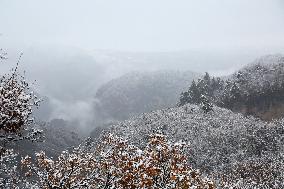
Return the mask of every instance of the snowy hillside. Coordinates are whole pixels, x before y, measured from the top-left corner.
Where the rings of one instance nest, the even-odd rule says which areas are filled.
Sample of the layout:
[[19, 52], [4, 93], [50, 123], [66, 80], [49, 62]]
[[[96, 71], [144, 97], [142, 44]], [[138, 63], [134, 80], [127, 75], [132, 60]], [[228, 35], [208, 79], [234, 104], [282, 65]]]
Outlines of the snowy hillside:
[[[259, 188], [261, 184], [266, 184], [271, 188], [280, 184], [280, 181], [284, 179], [281, 171], [284, 171], [283, 155], [284, 120], [272, 123], [266, 123], [252, 117], [245, 118], [240, 114], [236, 114], [229, 110], [214, 106], [213, 111], [206, 114], [201, 110], [199, 106], [189, 104], [178, 108], [172, 108], [145, 113], [111, 127], [110, 131], [118, 135], [128, 139], [137, 145], [143, 146], [148, 139], [149, 135], [155, 133], [161, 133], [166, 135], [170, 140], [174, 141], [185, 140], [189, 142], [191, 147], [188, 156], [193, 166], [206, 172], [213, 177], [220, 179], [222, 177], [226, 178], [226, 175], [232, 179], [236, 180], [227, 182], [236, 182], [243, 177], [243, 181], [244, 186], [255, 186]], [[244, 167], [242, 171], [235, 172], [235, 170], [249, 163], [251, 163], [259, 173], [249, 172], [250, 166]], [[260, 179], [254, 184], [250, 183], [254, 179]], [[265, 164], [267, 168], [260, 167]], [[242, 174], [246, 176], [239, 176]]]
[[236, 82], [240, 82], [240, 84], [247, 84], [245, 85], [240, 85], [240, 87], [243, 87], [246, 92], [248, 92], [252, 91], [258, 93], [256, 92], [261, 92], [267, 88], [271, 86], [279, 87], [279, 88], [283, 86], [284, 76], [284, 55], [277, 54], [275, 55], [267, 55], [255, 60], [254, 62], [245, 67], [241, 69], [233, 75], [231, 79]]
[[185, 91], [180, 95], [179, 106], [188, 103], [200, 104], [200, 96], [203, 95], [207, 96], [211, 101], [221, 107], [224, 107], [232, 110], [235, 112], [240, 112], [246, 115], [252, 115], [260, 118], [264, 120], [270, 120], [284, 117], [283, 111], [284, 109], [284, 56], [280, 55], [268, 55], [260, 58], [226, 78], [218, 78], [210, 77], [207, 72], [204, 77], [192, 83], [189, 87], [188, 91]]
[[262, 57], [258, 59], [251, 64], [245, 67], [234, 74], [231, 79], [231, 83], [235, 83], [237, 88], [236, 92], [240, 94], [241, 98], [236, 100], [240, 102], [234, 104], [232, 109], [242, 113], [256, 116], [261, 118], [265, 120], [271, 120], [276, 118], [280, 118], [284, 117], [283, 111], [284, 109], [284, 56], [279, 54], [275, 55], [270, 55]]

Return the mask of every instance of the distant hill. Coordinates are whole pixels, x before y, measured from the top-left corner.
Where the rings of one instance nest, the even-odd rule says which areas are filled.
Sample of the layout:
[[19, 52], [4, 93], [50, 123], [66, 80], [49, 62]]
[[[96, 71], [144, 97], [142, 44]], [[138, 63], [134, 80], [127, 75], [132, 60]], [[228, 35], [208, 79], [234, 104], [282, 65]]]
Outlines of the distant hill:
[[98, 119], [109, 120], [123, 120], [135, 115], [153, 110], [161, 109], [162, 108], [175, 106], [180, 92], [186, 89], [187, 86], [191, 83], [193, 79], [197, 78], [199, 74], [189, 71], [185, 72], [177, 71], [154, 71], [152, 72], [132, 72], [111, 81], [99, 88], [96, 94], [96, 100], [95, 107]]

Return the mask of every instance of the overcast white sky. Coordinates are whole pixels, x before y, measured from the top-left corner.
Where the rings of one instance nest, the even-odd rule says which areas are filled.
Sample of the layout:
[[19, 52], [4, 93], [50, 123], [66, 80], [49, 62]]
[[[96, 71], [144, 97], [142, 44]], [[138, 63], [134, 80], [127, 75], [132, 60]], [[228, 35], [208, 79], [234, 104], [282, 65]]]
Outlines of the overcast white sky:
[[22, 45], [29, 46], [46, 44], [51, 45], [65, 45], [87, 49], [105, 49], [131, 51], [170, 51], [195, 49], [208, 50], [212, 49], [216, 50], [247, 48], [272, 48], [276, 49], [284, 45], [284, 0], [279, 0], [99, 0], [4, 0], [0, 0], [0, 34], [0, 44], [17, 46]]

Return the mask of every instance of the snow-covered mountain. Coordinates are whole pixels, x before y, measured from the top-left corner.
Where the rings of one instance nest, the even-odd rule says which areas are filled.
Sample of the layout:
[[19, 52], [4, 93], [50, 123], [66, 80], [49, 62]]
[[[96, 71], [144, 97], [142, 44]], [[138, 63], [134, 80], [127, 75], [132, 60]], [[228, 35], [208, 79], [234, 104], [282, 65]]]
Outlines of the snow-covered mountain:
[[[282, 174], [284, 170], [283, 155], [284, 120], [280, 120], [272, 123], [267, 123], [253, 117], [244, 117], [243, 115], [234, 113], [232, 111], [214, 106], [213, 111], [205, 114], [199, 106], [188, 104], [178, 108], [170, 108], [142, 114], [138, 116], [112, 126], [109, 131], [125, 138], [137, 145], [143, 146], [151, 133], [161, 133], [167, 136], [170, 140], [175, 141], [183, 140], [189, 142], [192, 150], [188, 151], [188, 156], [193, 166], [210, 175], [218, 179], [227, 177], [237, 180], [227, 182], [242, 182], [243, 186], [247, 186], [259, 188], [266, 186], [270, 188], [278, 188], [274, 186], [284, 187], [282, 182], [284, 178]], [[238, 169], [242, 169], [237, 172], [234, 171]], [[253, 169], [254, 166], [254, 171], [248, 169]], [[251, 182], [252, 180], [256, 183]]]

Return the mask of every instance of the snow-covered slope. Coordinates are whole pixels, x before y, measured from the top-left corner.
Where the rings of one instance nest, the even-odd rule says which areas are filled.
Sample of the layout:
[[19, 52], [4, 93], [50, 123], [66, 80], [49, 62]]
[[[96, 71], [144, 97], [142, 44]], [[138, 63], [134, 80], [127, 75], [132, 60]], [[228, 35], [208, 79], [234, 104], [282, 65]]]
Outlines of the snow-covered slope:
[[284, 56], [280, 55], [268, 55], [260, 58], [236, 72], [232, 75], [227, 77], [222, 80], [211, 77], [207, 74], [201, 79], [197, 81], [190, 87], [189, 91], [184, 91], [181, 96], [179, 104], [192, 103], [200, 104], [200, 96], [205, 95], [214, 103], [219, 106], [233, 110], [235, 112], [240, 112], [246, 115], [252, 115], [260, 118], [264, 120], [270, 120], [284, 117]]
[[260, 92], [266, 88], [275, 84], [278, 84], [275, 82], [279, 82], [280, 86], [278, 87], [280, 87], [284, 80], [284, 55], [278, 54], [274, 55], [270, 55], [264, 56], [255, 60], [255, 61], [241, 69], [234, 74], [232, 75], [231, 79], [234, 81], [245, 82], [246, 85], [240, 87], [245, 87], [255, 92]]
[[[215, 177], [221, 177], [225, 175], [230, 174], [234, 171], [235, 166], [240, 166], [251, 160], [254, 162], [261, 162], [260, 165], [267, 165], [270, 172], [267, 176], [271, 177], [269, 183], [283, 179], [284, 163], [283, 155], [284, 120], [272, 123], [263, 122], [253, 117], [245, 117], [240, 114], [233, 113], [232, 111], [214, 106], [213, 111], [206, 114], [198, 106], [189, 104], [178, 108], [172, 108], [145, 113], [123, 122], [121, 122], [111, 127], [109, 130], [117, 135], [122, 136], [128, 139], [132, 142], [138, 145], [144, 145], [149, 135], [153, 133], [162, 133], [168, 136], [171, 140], [176, 141], [183, 140], [188, 141], [191, 145], [191, 149], [188, 153], [189, 158], [193, 166], [202, 170]], [[244, 179], [249, 179], [257, 177], [250, 171]], [[279, 166], [277, 169], [273, 168], [274, 164]], [[260, 171], [267, 171], [265, 170], [257, 170]], [[236, 174], [242, 174], [241, 172]]]
[[104, 85], [97, 91], [95, 107], [97, 111], [97, 117], [99, 118], [117, 120], [123, 120], [135, 115], [153, 110], [174, 106], [177, 102], [180, 92], [189, 86], [193, 79], [197, 78], [199, 74], [188, 71], [187, 72], [173, 71], [157, 71], [153, 72], [132, 72], [123, 76], [113, 80]]
[[247, 114], [254, 115], [261, 118], [265, 120], [271, 120], [276, 118], [280, 118], [284, 117], [284, 55], [277, 54], [275, 55], [270, 55], [262, 57], [258, 59], [251, 64], [245, 67], [231, 76], [230, 80], [236, 83], [239, 89], [240, 94], [245, 97], [245, 100], [240, 100], [241, 102], [236, 104], [233, 108], [235, 110]]

